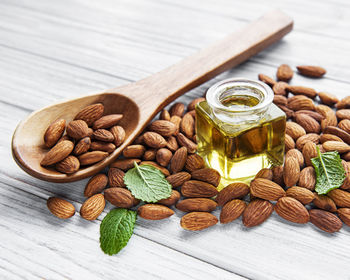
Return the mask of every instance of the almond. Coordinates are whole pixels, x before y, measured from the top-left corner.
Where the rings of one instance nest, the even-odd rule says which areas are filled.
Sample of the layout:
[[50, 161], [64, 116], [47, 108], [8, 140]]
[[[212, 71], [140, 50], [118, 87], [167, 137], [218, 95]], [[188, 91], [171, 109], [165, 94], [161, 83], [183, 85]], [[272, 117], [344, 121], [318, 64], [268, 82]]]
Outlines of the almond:
[[74, 149], [73, 152], [77, 156], [87, 152], [90, 149], [91, 141], [90, 137], [84, 137], [76, 144]]
[[173, 115], [177, 116], [182, 117], [183, 114], [185, 110], [185, 105], [182, 103], [176, 103], [172, 105], [169, 111], [170, 115], [171, 116], [175, 116]]
[[171, 116], [170, 121], [171, 122], [177, 127], [177, 129], [174, 135], [177, 135], [179, 131], [181, 122], [182, 120], [182, 118], [176, 115], [172, 115], [174, 116]]
[[270, 180], [272, 180], [273, 176], [273, 173], [271, 169], [267, 168], [264, 168], [262, 169], [256, 174], [255, 179], [258, 178], [264, 178]]
[[158, 150], [156, 154], [156, 159], [159, 164], [164, 167], [168, 166], [169, 163], [172, 157], [172, 153], [169, 149], [163, 148], [162, 148]]
[[167, 177], [166, 178], [166, 179], [172, 186], [174, 188], [182, 186], [185, 182], [191, 179], [191, 175], [189, 173], [185, 172], [179, 172], [174, 174], [173, 174]]
[[289, 119], [295, 116], [293, 115], [295, 114], [293, 110], [289, 109], [287, 106], [277, 105], [286, 115], [287, 119]]
[[176, 204], [176, 208], [184, 212], [211, 212], [215, 210], [217, 206], [216, 202], [210, 199], [206, 198], [191, 198], [180, 201]]
[[70, 174], [74, 173], [78, 171], [80, 167], [80, 163], [78, 159], [74, 156], [70, 155], [61, 161], [57, 163], [56, 162], [55, 169], [62, 173], [69, 174]]
[[184, 115], [180, 124], [180, 130], [186, 137], [191, 138], [194, 136], [195, 126], [195, 124], [194, 119], [190, 113], [188, 113]]
[[105, 142], [99, 141], [95, 141], [91, 143], [90, 148], [93, 151], [101, 151], [109, 153], [112, 153], [116, 148], [116, 146], [112, 143]]
[[97, 120], [93, 123], [93, 129], [107, 129], [111, 127], [116, 125], [123, 117], [123, 115], [121, 114], [109, 114], [111, 115], [107, 115], [103, 116]]
[[304, 128], [300, 125], [294, 122], [287, 122], [286, 125], [286, 134], [287, 134], [292, 137], [295, 141], [299, 138], [304, 135], [306, 135], [306, 132]]
[[333, 126], [329, 126], [324, 129], [324, 133], [327, 133], [335, 135], [342, 139], [344, 142], [350, 145], [350, 134], [343, 130], [337, 127]]
[[155, 149], [148, 149], [148, 151], [147, 149], [143, 155], [143, 160], [148, 161], [152, 161], [156, 159], [156, 154], [157, 150]]
[[103, 211], [105, 207], [105, 200], [103, 194], [95, 194], [86, 200], [82, 205], [80, 209], [80, 216], [87, 220], [95, 220]]
[[350, 206], [350, 193], [346, 191], [339, 189], [335, 189], [331, 191], [326, 195], [328, 196], [333, 200], [337, 207], [345, 207], [349, 208]]
[[295, 111], [302, 110], [315, 110], [315, 106], [312, 100], [312, 99], [309, 98], [303, 95], [298, 95], [288, 98], [288, 108]]
[[130, 208], [137, 204], [135, 197], [132, 195], [130, 191], [124, 188], [116, 188], [112, 187], [114, 188], [109, 188], [104, 191], [104, 195], [106, 200], [110, 202], [113, 205], [119, 208]]
[[187, 230], [196, 231], [202, 230], [217, 224], [218, 220], [215, 216], [209, 213], [205, 212], [192, 212], [183, 216], [180, 221], [181, 227]]
[[313, 118], [305, 114], [296, 114], [295, 116], [296, 122], [300, 125], [305, 129], [306, 133], [315, 133], [319, 134], [321, 130], [321, 127], [319, 123]]
[[301, 170], [299, 180], [298, 186], [305, 188], [312, 191], [315, 189], [316, 179], [315, 171], [312, 165]]
[[140, 206], [137, 211], [139, 216], [143, 218], [143, 219], [154, 220], [159, 220], [167, 218], [173, 215], [174, 211], [167, 207], [162, 205], [152, 204], [147, 204]]
[[170, 168], [169, 168], [172, 173], [176, 173], [180, 171], [184, 168], [187, 158], [187, 149], [186, 147], [182, 147], [176, 151], [171, 159], [170, 164]]
[[158, 201], [157, 203], [164, 205], [169, 207], [175, 205], [177, 203], [181, 196], [179, 192], [175, 190], [172, 190], [172, 192], [169, 198], [163, 199]]
[[206, 182], [215, 186], [216, 187], [219, 185], [221, 177], [219, 172], [216, 170], [212, 168], [205, 168], [201, 169], [195, 170], [191, 173], [191, 176], [193, 179], [201, 181]]
[[185, 166], [185, 169], [189, 171], [189, 172], [193, 172], [195, 170], [201, 169], [205, 167], [205, 163], [202, 157], [197, 154], [190, 154], [192, 155], [188, 155]]
[[348, 133], [350, 133], [350, 120], [346, 119], [345, 119], [341, 121], [340, 121], [338, 125], [339, 128], [347, 132]]
[[201, 97], [202, 98], [197, 98], [193, 100], [188, 104], [187, 109], [189, 111], [195, 110], [195, 108], [197, 104], [206, 100], [205, 98]]
[[283, 166], [276, 166], [272, 168], [273, 176], [272, 182], [273, 180], [276, 184], [280, 185], [283, 185], [284, 184], [283, 177]]
[[292, 79], [294, 73], [290, 66], [286, 64], [283, 64], [279, 66], [277, 70], [277, 74], [276, 75], [278, 80], [285, 81], [287, 82]]
[[303, 204], [305, 205], [310, 203], [312, 202], [314, 198], [314, 194], [309, 190], [305, 188], [296, 186], [295, 186], [288, 189], [287, 188], [286, 194], [288, 197], [292, 197], [299, 201]]
[[112, 142], [114, 141], [114, 137], [112, 133], [109, 131], [105, 129], [98, 129], [93, 132], [93, 137], [95, 140], [107, 142]]
[[165, 109], [164, 108], [160, 114], [160, 120], [164, 120], [168, 121], [170, 120], [170, 116], [169, 112]]
[[337, 213], [339, 217], [342, 221], [344, 223], [348, 226], [350, 226], [350, 208], [339, 208], [337, 211]]
[[71, 217], [75, 214], [75, 208], [73, 204], [63, 199], [56, 197], [50, 197], [47, 201], [47, 206], [51, 213], [57, 217], [63, 219], [67, 219]]
[[66, 129], [68, 136], [69, 136], [75, 139], [80, 139], [88, 136], [89, 132], [89, 130], [88, 126], [85, 121], [80, 120], [76, 120], [68, 123], [67, 127], [67, 131]]
[[256, 197], [268, 200], [277, 200], [281, 197], [285, 196], [285, 192], [282, 187], [275, 183], [269, 180], [261, 178], [257, 178], [252, 181], [250, 185], [250, 191], [253, 196]]
[[124, 182], [124, 178], [125, 174], [121, 169], [117, 168], [110, 168], [108, 172], [108, 182], [110, 187], [112, 188], [116, 187], [123, 188], [126, 186]]
[[98, 162], [101, 161], [107, 157], [108, 157], [109, 154], [107, 152], [97, 151], [91, 151], [93, 152], [88, 152], [83, 154], [78, 157], [79, 160], [81, 165], [90, 165]]
[[40, 163], [42, 166], [46, 166], [54, 164], [61, 161], [69, 155], [72, 151], [74, 147], [74, 145], [71, 141], [65, 140], [64, 140], [55, 145], [54, 147], [49, 150], [41, 161]]
[[314, 133], [311, 133], [304, 135], [298, 138], [298, 140], [296, 142], [296, 147], [301, 151], [306, 143], [310, 141], [316, 144], [318, 144], [319, 143], [320, 135]]
[[226, 203], [222, 208], [220, 215], [220, 223], [224, 224], [229, 223], [240, 217], [244, 211], [246, 207], [246, 203], [243, 201], [238, 199], [234, 199]]
[[64, 132], [66, 123], [67, 122], [63, 119], [59, 119], [50, 124], [50, 125], [47, 129], [44, 135], [44, 142], [46, 147], [50, 148], [54, 146], [62, 136]]
[[118, 159], [110, 165], [110, 168], [114, 168], [112, 167], [118, 168], [124, 171], [125, 171], [134, 167], [134, 163], [138, 164], [142, 161], [139, 159]]
[[308, 222], [309, 220], [309, 214], [306, 208], [297, 200], [291, 197], [281, 197], [277, 202], [274, 209], [279, 216], [291, 222], [303, 224]]
[[91, 177], [86, 186], [84, 192], [84, 196], [86, 197], [90, 197], [94, 195], [102, 192], [107, 185], [108, 183], [108, 178], [105, 174], [99, 173], [101, 174], [97, 174], [92, 177]]
[[336, 117], [340, 120], [346, 119], [350, 119], [350, 109], [341, 109], [336, 112]]
[[184, 183], [181, 189], [181, 192], [184, 197], [196, 197], [209, 198], [214, 196], [218, 194], [218, 192], [216, 188], [212, 185], [208, 183], [200, 181], [194, 180], [189, 180]]
[[299, 164], [299, 165], [301, 169], [304, 165], [304, 157], [302, 153], [297, 149], [292, 149], [288, 151], [285, 156], [286, 158], [288, 157], [292, 157], [296, 158]]
[[333, 200], [329, 197], [325, 195], [319, 195], [316, 193], [314, 193], [314, 197], [313, 204], [317, 207], [324, 210], [328, 211], [333, 212], [337, 211], [337, 208]]
[[145, 147], [142, 145], [131, 145], [127, 147], [123, 150], [123, 156], [127, 158], [141, 158], [143, 155], [145, 151]]
[[159, 134], [155, 132], [146, 132], [143, 136], [143, 137], [145, 144], [152, 148], [161, 148], [165, 147], [167, 143], [165, 139]]
[[335, 141], [328, 141], [322, 144], [323, 148], [328, 152], [329, 151], [337, 151], [339, 153], [345, 153], [350, 151], [350, 146], [347, 144], [343, 142]]
[[293, 186], [298, 182], [300, 175], [300, 167], [299, 163], [297, 159], [293, 157], [287, 157], [285, 160], [284, 168], [283, 173], [284, 182], [287, 187], [289, 187]]
[[345, 161], [350, 161], [350, 152], [342, 154], [342, 159], [347, 160]]
[[322, 77], [326, 72], [327, 71], [323, 68], [319, 66], [314, 66], [304, 65], [300, 65], [302, 66], [297, 66], [298, 72], [302, 75], [310, 77]]
[[285, 82], [280, 82], [282, 81], [275, 83], [272, 88], [275, 95], [279, 95], [286, 96], [287, 94], [287, 90], [288, 84]]
[[285, 96], [281, 95], [274, 95], [273, 102], [274, 103], [277, 105], [287, 106], [287, 98]]
[[276, 83], [276, 81], [272, 78], [268, 76], [263, 74], [259, 74], [258, 77], [259, 80], [267, 84], [271, 87], [273, 87]]
[[312, 164], [311, 159], [317, 157], [317, 153], [316, 144], [310, 141], [310, 142], [305, 143], [304, 147], [303, 148], [302, 153], [304, 157], [306, 165], [308, 166], [312, 166]]
[[174, 152], [179, 148], [176, 138], [177, 137], [171, 136], [169, 137], [168, 137], [166, 146], [170, 151]]
[[91, 125], [97, 120], [102, 117], [102, 116], [104, 112], [104, 108], [103, 104], [99, 103], [95, 104], [93, 104], [88, 106], [84, 108], [75, 116], [74, 120], [82, 120], [86, 122], [89, 126]]
[[269, 218], [273, 211], [273, 205], [268, 201], [260, 199], [257, 198], [250, 202], [245, 209], [243, 213], [242, 220], [244, 226], [249, 227], [253, 227], [259, 225]]
[[163, 173], [164, 176], [166, 177], [170, 175], [170, 173], [167, 168], [163, 167], [159, 165], [155, 162], [151, 161], [143, 161], [139, 164], [142, 165], [150, 165], [156, 168]]
[[337, 136], [332, 134], [322, 134], [320, 137], [320, 143], [324, 144], [323, 143], [325, 142], [330, 141], [338, 141], [343, 142], [343, 140]]
[[345, 97], [336, 103], [336, 107], [338, 110], [341, 109], [350, 108], [350, 96], [347, 96]]
[[196, 144], [181, 133], [180, 132], [177, 136], [177, 140], [180, 146], [186, 147], [189, 154], [190, 153], [195, 153], [197, 149], [197, 144]]
[[220, 191], [216, 198], [216, 200], [219, 206], [222, 206], [229, 201], [233, 199], [242, 198], [248, 194], [249, 192], [249, 187], [247, 184], [238, 182], [236, 183], [232, 183], [230, 184]]
[[295, 115], [304, 114], [309, 116], [316, 120], [316, 121], [321, 122], [325, 117], [319, 113], [314, 111], [306, 110], [300, 110], [296, 112]]
[[329, 93], [323, 92], [319, 92], [318, 95], [322, 103], [329, 106], [333, 106], [335, 103], [339, 102], [339, 99], [334, 95]]
[[310, 222], [322, 230], [327, 232], [332, 233], [336, 232], [340, 230], [342, 226], [342, 222], [336, 215], [326, 211], [318, 209], [311, 209], [310, 211], [309, 209], [310, 218]]
[[292, 137], [287, 134], [285, 134], [285, 151], [288, 152], [290, 150], [295, 148], [295, 143]]
[[124, 142], [125, 138], [125, 131], [123, 127], [119, 126], [113, 126], [110, 130], [114, 138], [114, 143], [116, 147], [118, 147]]
[[177, 130], [177, 128], [175, 124], [169, 121], [163, 120], [157, 120], [153, 122], [152, 122], [149, 127], [150, 130], [159, 134], [163, 136], [170, 136], [174, 134]]
[[317, 96], [317, 92], [314, 89], [302, 86], [295, 86], [289, 85], [287, 89], [288, 91], [293, 93], [295, 95], [303, 95], [313, 99]]
[[316, 111], [321, 114], [324, 118], [325, 119], [321, 120], [321, 128], [323, 132], [328, 126], [336, 126], [337, 124], [337, 120], [336, 115], [333, 110], [329, 107], [325, 105], [319, 105], [316, 107]]

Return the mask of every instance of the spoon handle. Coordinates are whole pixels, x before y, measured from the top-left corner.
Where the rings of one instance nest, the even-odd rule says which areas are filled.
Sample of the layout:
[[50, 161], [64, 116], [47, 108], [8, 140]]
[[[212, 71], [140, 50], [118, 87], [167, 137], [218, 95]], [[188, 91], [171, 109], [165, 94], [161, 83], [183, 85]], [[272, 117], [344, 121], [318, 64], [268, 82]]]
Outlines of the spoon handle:
[[189, 90], [212, 78], [220, 73], [233, 67], [243, 62], [272, 44], [276, 42], [293, 29], [293, 20], [286, 14], [278, 10], [274, 10], [265, 14], [260, 18], [252, 22], [239, 31], [229, 35], [220, 41], [173, 65], [151, 76], [125, 87], [119, 91], [127, 93], [131, 97], [138, 103], [143, 110], [156, 113], [172, 101]]

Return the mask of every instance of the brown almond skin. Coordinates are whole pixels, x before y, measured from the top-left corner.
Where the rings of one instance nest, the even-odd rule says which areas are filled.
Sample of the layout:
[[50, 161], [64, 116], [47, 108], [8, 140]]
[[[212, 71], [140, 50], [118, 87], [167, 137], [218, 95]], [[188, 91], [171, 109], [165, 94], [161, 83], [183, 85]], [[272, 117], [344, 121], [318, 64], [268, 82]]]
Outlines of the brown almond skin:
[[140, 206], [137, 211], [139, 216], [145, 219], [152, 220], [159, 220], [167, 218], [173, 215], [174, 211], [167, 207], [163, 205], [151, 204], [146, 204], [141, 206]]
[[110, 130], [114, 138], [114, 143], [116, 147], [118, 147], [124, 142], [126, 134], [124, 128], [120, 126], [113, 126]]
[[80, 216], [87, 220], [95, 220], [103, 211], [105, 207], [105, 199], [103, 194], [95, 194], [86, 200], [82, 205], [80, 209]]
[[221, 177], [220, 173], [216, 170], [212, 168], [202, 168], [204, 169], [199, 169], [192, 172], [191, 175], [192, 179], [201, 181], [206, 182], [215, 186], [216, 187], [219, 185]]
[[110, 163], [110, 168], [114, 168], [112, 167], [118, 168], [124, 171], [126, 171], [134, 167], [134, 163], [138, 164], [142, 161], [139, 159], [117, 159], [116, 161], [111, 164]]
[[172, 174], [179, 172], [184, 168], [187, 158], [187, 149], [186, 147], [182, 147], [176, 151], [173, 156], [170, 162], [170, 166], [169, 168]]
[[68, 140], [65, 140], [58, 143], [48, 151], [40, 163], [42, 166], [46, 166], [54, 164], [61, 161], [67, 157], [73, 150], [74, 146], [73, 142], [72, 142]]
[[288, 157], [292, 157], [296, 158], [299, 164], [300, 168], [302, 168], [303, 167], [305, 162], [303, 154], [297, 149], [292, 149], [288, 151], [285, 156], [286, 158]]
[[84, 137], [76, 144], [74, 149], [73, 152], [76, 156], [80, 155], [87, 152], [90, 149], [91, 141], [90, 137]]
[[168, 166], [169, 163], [172, 157], [172, 153], [169, 149], [165, 148], [160, 148], [156, 153], [156, 160], [158, 163], [160, 165], [164, 167]]
[[163, 173], [165, 177], [169, 176], [170, 174], [170, 173], [167, 168], [163, 167], [152, 161], [143, 161], [139, 164], [142, 165], [151, 165], [156, 168]]
[[326, 72], [327, 71], [323, 68], [319, 66], [303, 65], [299, 65], [301, 66], [297, 66], [298, 72], [302, 75], [309, 77], [311, 77], [318, 78], [323, 76]]
[[348, 226], [350, 226], [350, 208], [339, 208], [337, 211], [337, 213], [339, 217], [342, 221], [344, 223]]
[[314, 168], [313, 169], [312, 165], [301, 170], [298, 184], [299, 186], [307, 189], [313, 191], [315, 188], [316, 180], [316, 176]]
[[108, 183], [111, 188], [115, 188], [120, 187], [118, 188], [123, 188], [126, 186], [124, 182], [124, 178], [125, 174], [121, 169], [115, 168], [110, 168], [108, 172]]
[[67, 219], [75, 215], [75, 209], [74, 205], [67, 201], [63, 199], [56, 197], [50, 197], [47, 201], [47, 206], [51, 213], [57, 217], [61, 219]]
[[273, 176], [273, 177], [272, 181], [281, 186], [285, 185], [284, 184], [283, 177], [283, 166], [276, 166], [272, 168]]
[[178, 151], [176, 150], [180, 147], [179, 146], [177, 142], [176, 137], [172, 136], [170, 136], [169, 138], [168, 136], [166, 147], [167, 148], [171, 151], [173, 152]]
[[308, 110], [300, 110], [295, 113], [295, 116], [302, 114], [309, 115], [307, 116], [311, 117], [317, 121], [320, 122], [325, 118], [324, 116], [317, 112]]
[[290, 150], [295, 148], [295, 143], [292, 137], [287, 134], [285, 134], [285, 151], [288, 152]]
[[155, 132], [145, 132], [143, 136], [143, 140], [147, 146], [151, 147], [152, 148], [161, 148], [165, 147], [167, 143], [165, 139], [159, 134]]
[[67, 131], [67, 135], [73, 138], [78, 140], [82, 138], [87, 137], [89, 133], [89, 128], [86, 122], [82, 120], [76, 120], [68, 123], [66, 131]]
[[190, 154], [192, 155], [188, 155], [185, 166], [185, 169], [189, 171], [189, 172], [193, 172], [195, 170], [201, 169], [205, 167], [205, 163], [202, 157], [197, 154]]
[[[149, 125], [149, 130], [157, 133], [163, 136], [167, 137], [173, 135], [177, 130], [177, 128], [175, 124], [169, 121], [163, 120], [156, 120]], [[169, 119], [170, 121], [170, 118]]]
[[163, 199], [158, 201], [157, 203], [160, 204], [164, 205], [169, 207], [175, 205], [179, 200], [181, 196], [179, 192], [175, 190], [172, 190], [172, 192], [169, 198]]
[[338, 110], [341, 109], [350, 108], [350, 96], [347, 96], [345, 97], [336, 103], [336, 107]]
[[91, 177], [86, 186], [84, 192], [84, 196], [86, 197], [90, 197], [96, 194], [100, 193], [104, 190], [108, 183], [108, 178], [105, 174], [101, 173], [99, 174], [97, 174], [92, 177]]
[[295, 96], [288, 98], [288, 108], [294, 111], [305, 110], [315, 110], [315, 105], [312, 99], [309, 98], [303, 95], [295, 95]]
[[345, 153], [350, 151], [350, 146], [347, 144], [343, 142], [335, 141], [328, 141], [324, 143], [323, 142], [322, 147], [323, 147], [325, 151], [336, 151], [341, 154], [341, 153]]
[[143, 160], [148, 161], [152, 161], [156, 159], [156, 155], [157, 149], [149, 149], [147, 150], [146, 150], [143, 156]]
[[306, 143], [310, 141], [316, 144], [318, 144], [319, 143], [320, 135], [314, 133], [311, 133], [304, 135], [298, 138], [298, 140], [296, 142], [296, 147], [301, 151]]
[[286, 82], [280, 81], [278, 82], [277, 82], [273, 85], [272, 89], [273, 89], [275, 95], [277, 95], [286, 96], [287, 94], [287, 90], [288, 84]]
[[182, 200], [176, 204], [176, 208], [184, 212], [211, 212], [215, 210], [217, 206], [217, 203], [211, 199], [205, 198], [188, 198], [190, 199], [186, 199]]
[[326, 211], [318, 209], [311, 209], [310, 211], [309, 209], [310, 218], [310, 222], [316, 226], [320, 229], [329, 233], [333, 233], [338, 231], [340, 230], [342, 226], [342, 222], [336, 215]]
[[218, 220], [215, 216], [210, 213], [204, 212], [192, 212], [187, 214], [182, 217], [180, 223], [181, 227], [187, 230], [193, 231], [197, 231], [205, 229], [217, 224]]
[[127, 147], [123, 150], [123, 156], [127, 158], [141, 158], [144, 154], [145, 150], [146, 150], [144, 146], [142, 145], [136, 144], [138, 145], [131, 145]]
[[196, 105], [201, 102], [206, 100], [205, 98], [201, 97], [199, 98], [197, 98], [193, 100], [189, 103], [187, 107], [187, 111], [191, 111], [195, 109]]
[[46, 147], [50, 148], [54, 146], [62, 136], [64, 132], [66, 124], [66, 121], [63, 119], [59, 119], [50, 124], [46, 131], [44, 135], [44, 142]]
[[290, 66], [286, 64], [283, 64], [279, 66], [277, 70], [277, 74], [276, 75], [278, 80], [287, 82], [292, 79], [294, 73]]
[[274, 95], [273, 102], [274, 104], [278, 105], [287, 106], [287, 98], [285, 96], [281, 95]]
[[121, 114], [109, 114], [111, 115], [107, 115], [103, 116], [97, 120], [93, 123], [93, 128], [94, 130], [99, 129], [106, 129], [111, 128], [111, 127], [116, 125], [123, 117], [123, 115]]
[[274, 208], [277, 214], [281, 217], [291, 222], [303, 224], [308, 222], [309, 220], [309, 214], [307, 210], [302, 203], [301, 203], [297, 200], [291, 197], [281, 197], [277, 202]]
[[283, 172], [283, 176], [285, 185], [288, 187], [294, 186], [299, 181], [300, 173], [300, 167], [299, 163], [297, 159], [293, 157], [286, 157]]
[[345, 119], [343, 120], [338, 123], [338, 127], [347, 132], [348, 134], [350, 131], [350, 121], [349, 119]]
[[264, 168], [262, 169], [256, 174], [255, 179], [258, 178], [264, 178], [270, 180], [272, 180], [273, 176], [273, 173], [271, 169], [267, 168]]
[[312, 99], [313, 99], [317, 96], [317, 92], [314, 89], [302, 86], [299, 86], [289, 85], [287, 89], [287, 90], [295, 95], [304, 95]]
[[160, 120], [163, 120], [170, 121], [170, 116], [169, 112], [165, 109], [164, 108], [160, 114]]
[[350, 193], [346, 191], [339, 189], [335, 189], [329, 192], [328, 192], [327, 196], [329, 196], [334, 202], [338, 207], [344, 207], [349, 208], [350, 206]]
[[185, 182], [181, 188], [181, 192], [184, 197], [196, 197], [209, 198], [214, 196], [218, 194], [218, 192], [216, 188], [212, 185], [208, 183], [195, 180], [190, 180], [186, 182]]
[[182, 116], [184, 113], [185, 109], [185, 105], [182, 103], [175, 103], [175, 104], [171, 106], [170, 111], [169, 109], [170, 116], [177, 116], [182, 117]]
[[250, 185], [250, 191], [253, 196], [256, 197], [268, 200], [277, 200], [282, 197], [285, 196], [285, 192], [282, 187], [271, 181], [266, 179], [261, 178], [257, 178], [252, 181]]
[[331, 212], [336, 212], [337, 210], [336, 204], [334, 202], [331, 198], [326, 195], [319, 195], [316, 193], [314, 193], [314, 197], [313, 204], [317, 207], [324, 210]]
[[104, 112], [104, 108], [103, 104], [99, 103], [95, 104], [93, 104], [88, 106], [84, 108], [75, 116], [74, 120], [82, 120], [84, 121], [90, 126], [97, 120], [102, 117]]
[[191, 114], [190, 113], [186, 113], [182, 119], [181, 123], [180, 124], [180, 130], [184, 135], [190, 139], [194, 136], [195, 130], [195, 121]]
[[323, 132], [327, 127], [332, 126], [336, 126], [337, 124], [337, 118], [335, 113], [330, 107], [321, 104], [316, 107], [316, 111], [321, 114], [324, 118], [325, 119], [321, 120], [321, 128]]
[[324, 129], [323, 133], [326, 133], [335, 135], [342, 139], [343, 141], [349, 145], [350, 145], [350, 134], [338, 127], [332, 126], [328, 126]]
[[216, 200], [219, 206], [222, 206], [229, 201], [233, 199], [242, 198], [248, 194], [249, 192], [249, 186], [244, 183], [238, 182], [236, 183], [232, 183], [230, 184], [220, 191], [216, 198]]
[[322, 103], [328, 105], [328, 106], [332, 106], [336, 103], [340, 101], [339, 100], [335, 95], [329, 93], [323, 92], [319, 92], [318, 95]]
[[273, 87], [277, 82], [272, 78], [268, 76], [263, 74], [259, 74], [258, 77], [259, 80], [267, 84], [271, 87]]
[[136, 202], [134, 201], [136, 200], [129, 190], [128, 190], [124, 188], [109, 188], [104, 191], [104, 193], [105, 199], [111, 203], [113, 205], [119, 208], [129, 208], [133, 207]]
[[105, 142], [99, 141], [93, 141], [90, 146], [90, 149], [93, 151], [101, 151], [109, 153], [113, 152], [116, 148], [116, 146], [112, 143]]
[[300, 137], [307, 134], [305, 130], [302, 126], [297, 123], [293, 122], [287, 122], [286, 125], [286, 134], [290, 135], [293, 139], [295, 141]]
[[243, 213], [242, 220], [244, 226], [249, 227], [253, 227], [261, 224], [269, 218], [273, 211], [273, 204], [268, 201], [256, 198], [248, 204]]
[[70, 174], [74, 173], [78, 171], [80, 167], [80, 163], [78, 159], [74, 156], [70, 155], [61, 161], [57, 163], [56, 162], [55, 169], [61, 173]]
[[166, 179], [172, 186], [174, 188], [182, 186], [185, 182], [190, 180], [192, 175], [186, 172], [179, 172], [174, 174], [173, 174], [167, 177], [166, 178]]
[[339, 137], [335, 135], [331, 134], [322, 134], [320, 137], [320, 143], [324, 144], [323, 143], [325, 142], [330, 141], [338, 141], [343, 142], [343, 140]]
[[235, 220], [241, 216], [244, 211], [246, 207], [246, 203], [243, 201], [238, 199], [234, 199], [226, 203], [222, 208], [220, 215], [220, 223], [225, 224], [229, 223]]
[[336, 115], [338, 119], [339, 120], [350, 119], [350, 109], [339, 109], [341, 110], [337, 110]]
[[79, 160], [81, 165], [90, 165], [100, 161], [104, 159], [109, 155], [107, 152], [97, 151], [91, 151], [93, 152], [88, 152], [83, 154], [78, 157]]
[[196, 144], [181, 133], [178, 133], [177, 138], [177, 142], [178, 142], [180, 146], [186, 147], [188, 152], [189, 153], [191, 154], [196, 152], [197, 150], [197, 144]]
[[305, 164], [308, 166], [312, 166], [312, 164], [311, 159], [317, 157], [317, 151], [316, 144], [310, 141], [311, 142], [307, 142], [304, 146], [302, 152], [303, 155], [305, 160]]
[[299, 201], [303, 204], [305, 205], [310, 203], [314, 200], [314, 196], [313, 192], [307, 189], [302, 187], [295, 186], [286, 190], [286, 194], [288, 197], [292, 197]]
[[114, 141], [114, 137], [112, 133], [109, 131], [105, 129], [98, 129], [93, 132], [93, 139], [100, 141], [108, 142], [112, 142]]
[[317, 121], [313, 118], [305, 114], [296, 114], [295, 117], [296, 122], [300, 125], [305, 129], [306, 133], [314, 133], [319, 134], [321, 130], [321, 127], [318, 121]]

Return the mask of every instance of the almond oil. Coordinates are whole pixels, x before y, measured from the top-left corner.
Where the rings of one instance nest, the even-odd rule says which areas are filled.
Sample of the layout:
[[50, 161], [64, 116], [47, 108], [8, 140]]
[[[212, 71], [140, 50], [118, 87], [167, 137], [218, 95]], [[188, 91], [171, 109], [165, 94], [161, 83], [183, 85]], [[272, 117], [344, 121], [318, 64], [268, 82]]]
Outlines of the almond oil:
[[206, 100], [196, 105], [196, 124], [198, 148], [198, 152], [205, 160], [207, 165], [219, 171], [222, 177], [222, 185], [236, 181], [249, 182], [261, 169], [283, 164], [284, 150], [284, 141], [286, 118], [285, 113], [272, 103], [273, 97], [273, 92], [267, 85], [261, 82], [244, 79], [228, 79], [214, 85], [207, 91]]

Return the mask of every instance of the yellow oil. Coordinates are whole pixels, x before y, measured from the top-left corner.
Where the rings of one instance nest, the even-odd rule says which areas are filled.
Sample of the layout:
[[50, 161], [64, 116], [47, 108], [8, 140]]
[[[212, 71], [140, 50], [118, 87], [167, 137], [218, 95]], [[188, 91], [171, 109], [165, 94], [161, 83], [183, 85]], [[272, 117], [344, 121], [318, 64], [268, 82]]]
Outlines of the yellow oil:
[[[284, 150], [284, 141], [286, 117], [284, 113], [274, 104], [270, 105], [263, 117], [256, 122], [248, 121], [235, 124], [222, 122], [214, 116], [211, 108], [205, 100], [197, 105], [196, 110], [196, 126], [197, 132], [198, 152], [205, 160], [209, 166], [219, 171], [222, 177], [221, 183], [221, 188], [232, 182], [239, 181], [248, 183], [261, 169], [283, 164]], [[259, 103], [258, 99], [251, 96], [228, 96], [220, 102], [228, 107], [233, 105], [238, 106], [253, 107]]]

